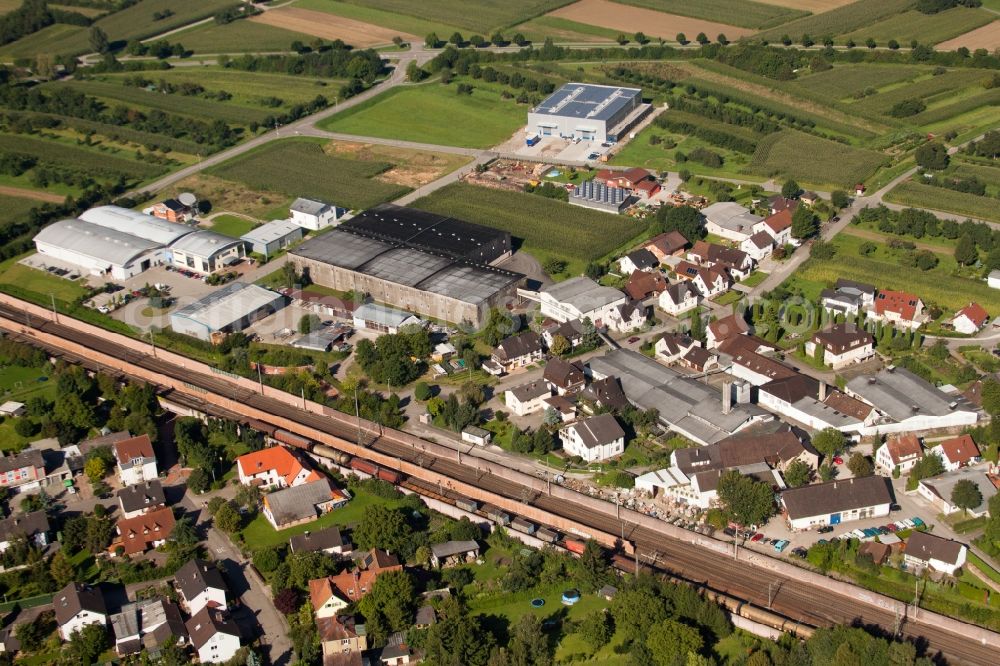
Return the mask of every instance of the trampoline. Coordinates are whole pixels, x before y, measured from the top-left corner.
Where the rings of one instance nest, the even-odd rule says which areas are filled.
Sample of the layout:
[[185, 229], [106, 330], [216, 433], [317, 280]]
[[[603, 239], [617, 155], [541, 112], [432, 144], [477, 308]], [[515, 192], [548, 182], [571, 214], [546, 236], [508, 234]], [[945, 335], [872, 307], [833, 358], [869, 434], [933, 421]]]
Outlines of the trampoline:
[[580, 600], [580, 593], [574, 589], [563, 592], [562, 597], [562, 603], [565, 605], [573, 605]]
[[531, 606], [534, 608], [542, 608], [545, 604], [545, 600], [541, 598], [535, 598], [530, 601]]

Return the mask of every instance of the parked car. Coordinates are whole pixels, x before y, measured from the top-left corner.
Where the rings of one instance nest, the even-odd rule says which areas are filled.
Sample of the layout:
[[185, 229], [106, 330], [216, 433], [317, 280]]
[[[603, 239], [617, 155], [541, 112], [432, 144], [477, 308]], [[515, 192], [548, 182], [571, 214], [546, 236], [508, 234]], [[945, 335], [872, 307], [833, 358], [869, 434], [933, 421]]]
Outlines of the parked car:
[[833, 460], [834, 464], [839, 465], [843, 465], [844, 461], [842, 457], [840, 456], [834, 456]]
[[750, 541], [753, 542], [757, 542], [761, 541], [764, 537], [764, 535], [760, 533], [756, 533], [751, 537]]
[[829, 525], [819, 527], [817, 531], [822, 534], [829, 533], [833, 531], [834, 530], [833, 526]]
[[878, 531], [880, 535], [886, 535], [890, 533], [890, 531], [887, 527], [883, 526], [877, 528]]
[[587, 159], [590, 160], [594, 160], [599, 158], [600, 154], [596, 152], [593, 152], [588, 155]]
[[920, 527], [925, 525], [924, 521], [918, 517], [914, 517], [913, 519], [912, 517], [912, 522], [915, 527]]
[[911, 529], [915, 527], [916, 525], [915, 521], [914, 521], [910, 519], [904, 519], [901, 521], [905, 527]]
[[893, 532], [897, 531], [898, 527], [895, 523], [890, 523], [885, 526], [886, 528], [889, 532]]
[[781, 552], [791, 543], [787, 540], [782, 539], [773, 545], [776, 552]]
[[641, 339], [637, 336], [633, 336], [628, 339], [628, 343], [632, 344], [639, 341]]
[[723, 533], [727, 536], [731, 537], [735, 537], [737, 533], [736, 534], [736, 530], [730, 527], [726, 527], [725, 529], [724, 527]]
[[807, 557], [808, 552], [805, 548], [801, 547], [797, 547], [791, 551], [792, 554], [800, 558], [804, 558]]

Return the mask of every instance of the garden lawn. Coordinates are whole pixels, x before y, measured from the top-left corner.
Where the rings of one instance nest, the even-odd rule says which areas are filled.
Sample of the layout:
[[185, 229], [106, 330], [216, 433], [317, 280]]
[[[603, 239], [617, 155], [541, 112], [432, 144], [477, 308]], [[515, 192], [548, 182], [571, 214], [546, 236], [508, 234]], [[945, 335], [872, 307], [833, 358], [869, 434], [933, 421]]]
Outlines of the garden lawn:
[[367, 507], [377, 504], [383, 504], [393, 507], [401, 505], [398, 500], [386, 500], [364, 492], [355, 494], [346, 506], [326, 513], [313, 522], [278, 531], [274, 529], [264, 516], [260, 512], [241, 532], [242, 539], [254, 549], [277, 546], [286, 544], [291, 537], [309, 531], [316, 531], [334, 525], [341, 527], [355, 524], [361, 520]]
[[[561, 615], [563, 610], [567, 609], [566, 618], [579, 620], [595, 610], [606, 608], [608, 605], [606, 601], [595, 594], [583, 594], [578, 602], [572, 606], [563, 606], [561, 602], [562, 593], [573, 586], [568, 582], [564, 585], [514, 593], [483, 599], [474, 599], [469, 602], [469, 609], [474, 614], [494, 615], [506, 618], [513, 624], [525, 614], [531, 613], [539, 617], [543, 622], [552, 616]], [[530, 600], [536, 598], [545, 599], [545, 605], [538, 609], [531, 607]]]
[[903, 205], [938, 210], [981, 219], [1000, 222], [1000, 207], [996, 198], [959, 192], [951, 189], [929, 185], [910, 180], [902, 183], [888, 193], [885, 200]]
[[523, 241], [523, 248], [529, 251], [537, 250], [584, 262], [598, 259], [630, 243], [633, 239], [647, 231], [647, 224], [630, 218], [576, 206], [532, 194], [497, 190], [456, 182], [414, 202], [414, 207], [451, 216], [471, 222], [505, 230]]
[[430, 83], [416, 87], [398, 87], [319, 123], [322, 129], [351, 134], [472, 148], [488, 148], [508, 139], [524, 122], [527, 106], [517, 104], [512, 100], [503, 100], [496, 91], [475, 86], [471, 95], [458, 95], [456, 82], [449, 85]]
[[84, 289], [77, 283], [19, 263], [10, 263], [0, 273], [0, 284], [11, 284], [25, 290], [31, 291], [47, 297], [50, 293], [57, 299], [68, 302], [74, 301], [85, 293]]
[[742, 285], [753, 288], [765, 281], [769, 274], [761, 271], [754, 271], [746, 278], [739, 283]]
[[236, 238], [240, 237], [252, 229], [257, 226], [253, 221], [234, 215], [220, 215], [214, 218], [213, 217], [211, 229], [219, 233]]
[[210, 174], [228, 180], [237, 181], [256, 189], [282, 192], [292, 196], [310, 197], [332, 202], [353, 209], [364, 209], [396, 198], [410, 191], [409, 187], [381, 181], [375, 177], [394, 167], [391, 163], [351, 159], [327, 154], [322, 147], [327, 141], [306, 139], [292, 139], [283, 141], [272, 142], [209, 169]]

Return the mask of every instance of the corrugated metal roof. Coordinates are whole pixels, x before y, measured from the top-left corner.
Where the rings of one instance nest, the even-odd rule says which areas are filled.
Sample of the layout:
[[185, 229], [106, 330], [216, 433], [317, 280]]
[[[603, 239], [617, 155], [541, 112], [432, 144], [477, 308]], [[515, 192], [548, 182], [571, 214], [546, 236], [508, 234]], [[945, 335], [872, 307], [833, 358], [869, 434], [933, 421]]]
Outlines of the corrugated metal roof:
[[56, 222], [42, 229], [33, 239], [38, 243], [42, 243], [113, 265], [124, 266], [143, 254], [161, 247], [160, 243], [142, 238], [134, 235], [81, 220], [68, 219]]
[[265, 244], [282, 239], [294, 233], [301, 233], [301, 227], [297, 224], [287, 219], [281, 220], [273, 220], [257, 227], [249, 231], [241, 236], [241, 240], [251, 243], [261, 243]]
[[211, 294], [174, 312], [171, 316], [198, 322], [213, 331], [219, 330], [265, 307], [275, 303], [283, 298], [280, 294], [253, 284], [234, 282]]
[[233, 238], [210, 230], [200, 230], [180, 238], [170, 246], [172, 250], [177, 250], [202, 257], [209, 257], [232, 246], [242, 244], [242, 240]]
[[178, 239], [193, 232], [194, 228], [117, 206], [100, 206], [86, 211], [79, 216], [80, 219], [105, 228], [125, 233], [154, 242], [161, 245], [169, 245]]

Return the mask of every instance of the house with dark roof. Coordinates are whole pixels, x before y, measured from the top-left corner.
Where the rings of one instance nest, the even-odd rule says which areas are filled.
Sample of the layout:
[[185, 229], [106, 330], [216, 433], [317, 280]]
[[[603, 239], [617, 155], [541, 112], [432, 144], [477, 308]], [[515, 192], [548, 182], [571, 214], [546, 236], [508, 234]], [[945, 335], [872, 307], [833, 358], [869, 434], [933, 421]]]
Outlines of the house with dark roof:
[[923, 449], [919, 439], [914, 433], [903, 433], [888, 436], [885, 442], [875, 452], [874, 458], [876, 467], [885, 474], [893, 474], [896, 469], [901, 474], [907, 474], [919, 460], [923, 458]]
[[525, 416], [544, 409], [544, 400], [552, 395], [552, 390], [548, 381], [540, 379], [507, 389], [504, 394], [505, 405], [516, 415]]
[[978, 464], [981, 460], [980, 451], [972, 437], [966, 433], [959, 436], [942, 441], [930, 448], [929, 452], [938, 455], [941, 459], [946, 471], [954, 471], [961, 468]]
[[186, 621], [186, 627], [190, 642], [202, 663], [220, 663], [228, 661], [233, 658], [241, 646], [241, 632], [226, 610], [206, 607]]
[[758, 263], [771, 254], [775, 245], [775, 240], [770, 234], [762, 230], [755, 233], [740, 243], [740, 249], [745, 253], [754, 261]]
[[670, 231], [658, 235], [647, 241], [644, 247], [655, 255], [660, 263], [663, 263], [667, 257], [682, 255], [689, 242], [679, 231]]
[[673, 268], [678, 279], [690, 281], [698, 291], [703, 298], [711, 298], [727, 291], [733, 282], [733, 278], [724, 266], [702, 266], [683, 259]]
[[104, 598], [99, 589], [88, 585], [72, 582], [54, 595], [52, 602], [60, 636], [64, 640], [69, 640], [73, 633], [80, 631], [83, 627], [92, 624], [106, 625], [108, 616]]
[[123, 486], [128, 486], [156, 479], [158, 475], [157, 462], [149, 435], [144, 434], [139, 436], [115, 442], [113, 448], [117, 465], [117, 473]]
[[228, 588], [220, 572], [214, 563], [195, 558], [183, 565], [175, 574], [175, 585], [189, 614], [194, 615], [207, 606], [218, 608], [226, 608]]
[[768, 209], [772, 215], [785, 211], [794, 212], [797, 208], [799, 201], [799, 199], [787, 198], [779, 194], [773, 196], [768, 199]]
[[660, 338], [654, 345], [656, 359], [668, 364], [676, 362], [695, 347], [700, 347], [700, 343], [689, 336], [671, 333], [667, 333]]
[[836, 391], [828, 389], [825, 383], [803, 374], [797, 373], [791, 376], [776, 379], [757, 388], [758, 404], [788, 421], [815, 430], [832, 428], [847, 434], [859, 433], [874, 422], [875, 416], [869, 408], [866, 415], [863, 404]]
[[646, 324], [648, 314], [647, 307], [640, 302], [632, 300], [617, 306], [610, 312], [609, 318], [606, 322], [609, 328], [620, 333], [630, 333], [634, 332]]
[[920, 327], [928, 318], [924, 313], [924, 304], [918, 296], [908, 292], [888, 290], [879, 290], [875, 298], [873, 308], [867, 312], [869, 317], [907, 330], [914, 330]]
[[285, 529], [313, 521], [323, 514], [346, 504], [350, 499], [348, 491], [335, 487], [329, 479], [323, 477], [313, 481], [268, 493], [262, 499], [262, 513], [276, 530]]
[[115, 641], [115, 649], [118, 655], [123, 657], [145, 650], [151, 657], [155, 657], [168, 640], [173, 639], [181, 648], [187, 644], [187, 630], [179, 608], [175, 603], [163, 597], [154, 597], [126, 604], [121, 608], [120, 612], [111, 616], [110, 621]]
[[824, 347], [823, 357], [824, 364], [835, 370], [854, 364], [862, 362], [874, 356], [874, 339], [872, 335], [863, 329], [856, 326], [852, 323], [840, 323], [815, 333], [809, 341], [805, 343], [805, 352], [812, 357], [816, 352], [817, 345]]
[[473, 540], [460, 541], [452, 540], [442, 543], [431, 545], [431, 564], [436, 568], [455, 566], [469, 562], [473, 562], [479, 557], [480, 549], [479, 544]]
[[125, 487], [117, 492], [117, 495], [124, 519], [133, 518], [166, 505], [165, 495], [161, 484], [159, 480], [154, 479]]
[[345, 538], [337, 526], [332, 526], [316, 531], [308, 531], [290, 538], [289, 542], [291, 552], [319, 552], [340, 556], [349, 554], [353, 548], [351, 542]]
[[[578, 393], [580, 399], [602, 409], [619, 410], [626, 408], [629, 402], [619, 381], [616, 377], [611, 376], [595, 380]], [[585, 410], [591, 412], [590, 408], [585, 405]]]
[[577, 415], [577, 405], [575, 396], [570, 396], [556, 395], [549, 398], [545, 399], [545, 409], [552, 409], [559, 415], [561, 423], [568, 423], [574, 421]]
[[0, 552], [4, 552], [16, 539], [24, 539], [29, 543], [41, 548], [47, 546], [50, 541], [51, 528], [45, 511], [40, 510], [32, 512], [10, 516], [0, 521]]
[[38, 489], [46, 478], [46, 467], [41, 451], [34, 448], [28, 448], [18, 453], [0, 456], [0, 487], [8, 487], [14, 493]]
[[679, 360], [680, 365], [697, 373], [704, 373], [719, 365], [719, 358], [716, 354], [709, 350], [699, 346], [695, 346], [687, 351]]
[[682, 280], [667, 287], [659, 296], [658, 305], [665, 312], [670, 315], [676, 316], [692, 310], [697, 307], [702, 298], [701, 294], [691, 282]]
[[578, 319], [575, 319], [564, 322], [559, 322], [551, 321], [547, 324], [543, 326], [542, 336], [544, 343], [547, 348], [551, 349], [556, 336], [560, 336], [567, 340], [574, 347], [582, 343], [584, 336], [584, 326], [582, 321]]
[[175, 526], [173, 510], [168, 507], [163, 507], [129, 518], [120, 518], [116, 525], [117, 536], [108, 549], [109, 554], [116, 555], [120, 552], [125, 555], [136, 555], [164, 544]]
[[913, 531], [906, 542], [904, 552], [904, 563], [918, 570], [926, 568], [953, 576], [957, 570], [965, 564], [968, 550], [966, 546], [956, 541], [937, 536], [927, 532]]
[[578, 456], [588, 462], [603, 461], [623, 453], [625, 442], [625, 433], [615, 417], [611, 414], [605, 413], [575, 422], [560, 429], [559, 434], [564, 449], [568, 454]]
[[687, 260], [699, 265], [725, 268], [734, 280], [744, 279], [752, 271], [754, 263], [752, 258], [742, 250], [700, 240], [695, 242], [693, 246], [687, 253]]
[[585, 386], [585, 378], [583, 370], [580, 366], [557, 357], [554, 357], [547, 362], [543, 374], [543, 380], [549, 384], [550, 389], [555, 391], [559, 396], [576, 393]]
[[627, 254], [619, 260], [619, 267], [622, 275], [630, 275], [636, 271], [653, 271], [658, 269], [660, 263], [656, 256], [650, 251], [644, 248], [640, 248]]
[[978, 333], [989, 321], [989, 315], [983, 307], [974, 302], [970, 302], [969, 304], [958, 311], [950, 322], [956, 332], [971, 335]]
[[507, 337], [499, 343], [492, 353], [491, 360], [505, 372], [510, 372], [515, 369], [529, 365], [540, 360], [543, 356], [544, 350], [541, 338], [538, 334], [532, 331], [527, 331], [518, 335]]
[[780, 497], [787, 521], [793, 530], [804, 530], [829, 525], [837, 525], [849, 521], [888, 516], [893, 499], [891, 487], [885, 477], [872, 476], [854, 478], [798, 487], [784, 491]]
[[778, 379], [786, 379], [799, 374], [796, 370], [776, 360], [749, 349], [741, 349], [731, 354], [727, 354], [731, 359], [730, 373], [735, 377], [748, 381], [754, 386], [760, 386]]
[[873, 285], [840, 278], [836, 283], [834, 289], [824, 289], [821, 293], [821, 302], [824, 309], [835, 314], [854, 315], [873, 308], [876, 290]]
[[763, 463], [772, 469], [783, 471], [795, 461], [802, 461], [815, 470], [819, 464], [819, 455], [812, 446], [787, 427], [775, 432], [758, 432], [738, 433], [710, 445], [675, 450], [671, 455], [671, 469], [677, 476], [689, 479], [696, 474], [707, 471], [723, 471]]

